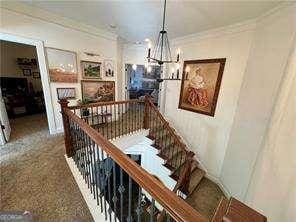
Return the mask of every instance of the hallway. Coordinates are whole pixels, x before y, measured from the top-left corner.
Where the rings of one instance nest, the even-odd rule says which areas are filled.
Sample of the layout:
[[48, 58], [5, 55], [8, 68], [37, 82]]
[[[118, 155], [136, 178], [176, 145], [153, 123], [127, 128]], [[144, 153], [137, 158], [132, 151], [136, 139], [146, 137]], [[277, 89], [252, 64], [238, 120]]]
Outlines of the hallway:
[[38, 115], [29, 116], [15, 119], [11, 121], [12, 133], [10, 142], [0, 148], [0, 160], [1, 184], [0, 191], [1, 195], [0, 206], [0, 210], [29, 210], [33, 215], [33, 221], [92, 221], [92, 218], [80, 192], [73, 178], [64, 158], [64, 143], [62, 135], [49, 135], [46, 118], [45, 115]]

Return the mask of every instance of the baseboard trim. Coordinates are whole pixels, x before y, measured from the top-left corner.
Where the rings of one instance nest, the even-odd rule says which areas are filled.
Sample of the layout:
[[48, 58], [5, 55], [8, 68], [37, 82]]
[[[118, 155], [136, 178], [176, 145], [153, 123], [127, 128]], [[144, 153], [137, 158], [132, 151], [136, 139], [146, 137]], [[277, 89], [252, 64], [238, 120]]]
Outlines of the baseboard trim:
[[230, 199], [231, 195], [230, 192], [228, 190], [219, 178], [216, 177], [207, 173], [206, 173], [205, 177], [211, 180], [216, 183], [228, 199], [229, 197]]

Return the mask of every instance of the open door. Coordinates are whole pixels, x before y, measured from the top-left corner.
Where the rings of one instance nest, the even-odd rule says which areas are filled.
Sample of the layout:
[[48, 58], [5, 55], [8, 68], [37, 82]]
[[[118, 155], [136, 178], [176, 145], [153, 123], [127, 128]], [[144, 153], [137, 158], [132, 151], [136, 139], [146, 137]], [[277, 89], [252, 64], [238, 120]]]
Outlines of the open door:
[[9, 141], [11, 130], [8, 117], [6, 110], [5, 104], [2, 95], [2, 91], [0, 88], [0, 123], [1, 127], [0, 132], [0, 145], [4, 145], [5, 143]]

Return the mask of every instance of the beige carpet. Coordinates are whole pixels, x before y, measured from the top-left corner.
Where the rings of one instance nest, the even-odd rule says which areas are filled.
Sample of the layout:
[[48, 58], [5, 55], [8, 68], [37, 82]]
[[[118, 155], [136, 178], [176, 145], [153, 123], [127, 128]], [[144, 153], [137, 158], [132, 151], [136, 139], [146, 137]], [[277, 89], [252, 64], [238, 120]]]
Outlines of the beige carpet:
[[11, 121], [12, 130], [11, 141], [0, 148], [0, 160], [1, 164], [0, 169], [1, 173], [0, 190], [1, 194], [0, 205], [0, 210], [29, 210], [33, 215], [34, 221], [50, 222], [61, 221], [69, 222], [76, 221], [93, 221], [85, 202], [68, 167], [64, 157], [64, 150], [63, 137], [60, 135], [51, 137], [48, 133], [46, 119], [43, 114], [19, 118]]

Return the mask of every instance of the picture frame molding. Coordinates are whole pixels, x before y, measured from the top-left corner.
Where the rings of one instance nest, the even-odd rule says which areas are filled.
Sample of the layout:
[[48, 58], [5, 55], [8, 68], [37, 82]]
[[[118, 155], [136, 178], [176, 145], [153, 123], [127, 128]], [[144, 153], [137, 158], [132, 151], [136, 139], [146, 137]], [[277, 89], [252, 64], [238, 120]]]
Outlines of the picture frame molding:
[[[222, 81], [222, 77], [224, 72], [225, 62], [226, 64], [226, 58], [217, 58], [213, 59], [209, 59], [193, 60], [185, 60], [183, 63], [183, 73], [182, 77], [181, 84], [179, 99], [179, 103], [178, 108], [181, 109], [189, 111], [206, 115], [214, 117], [216, 109], [217, 103], [218, 98]], [[211, 106], [210, 112], [208, 112], [187, 107], [182, 106], [182, 97], [184, 88], [185, 74], [186, 65], [191, 64], [195, 64], [198, 63], [220, 63], [220, 65], [216, 82], [214, 89], [215, 89]]]

